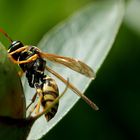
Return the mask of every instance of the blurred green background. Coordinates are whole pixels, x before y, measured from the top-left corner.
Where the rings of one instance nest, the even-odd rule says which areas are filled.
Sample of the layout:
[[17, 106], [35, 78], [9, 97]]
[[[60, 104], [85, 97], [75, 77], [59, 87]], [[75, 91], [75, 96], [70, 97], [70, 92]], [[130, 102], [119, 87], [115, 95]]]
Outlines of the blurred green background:
[[[63, 140], [67, 139], [94, 140], [92, 139], [99, 140], [129, 140], [127, 139], [140, 140], [140, 119], [140, 90], [139, 83], [140, 75], [139, 77], [140, 65], [139, 66], [140, 58], [140, 36], [137, 32], [133, 30], [124, 22], [121, 27], [113, 47], [104, 63], [101, 68], [97, 74], [97, 78], [90, 86], [85, 94], [92, 100], [96, 102], [101, 109], [97, 112], [94, 111], [81, 100], [80, 100], [64, 119], [59, 122], [57, 126], [48, 133], [43, 139], [52, 140], [56, 140], [60, 139]], [[33, 0], [11, 0], [0, 0], [0, 27], [6, 30], [7, 33], [11, 36], [13, 40], [16, 39], [20, 40], [26, 44], [30, 44], [37, 45], [42, 36], [54, 26], [73, 13], [81, 7], [82, 7], [93, 0], [39, 0], [41, 1]]]

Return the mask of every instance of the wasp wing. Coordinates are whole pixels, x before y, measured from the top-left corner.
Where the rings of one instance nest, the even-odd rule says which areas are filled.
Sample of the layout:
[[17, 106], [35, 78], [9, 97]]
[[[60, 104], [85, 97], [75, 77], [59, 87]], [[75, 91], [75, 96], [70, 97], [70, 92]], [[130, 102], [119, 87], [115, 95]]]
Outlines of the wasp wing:
[[71, 58], [57, 55], [53, 54], [46, 53], [42, 52], [40, 52], [40, 56], [49, 60], [53, 62], [61, 64], [77, 72], [79, 72], [79, 73], [84, 75], [90, 78], [94, 78], [93, 79], [95, 78], [95, 74], [93, 70], [86, 64], [85, 63], [80, 61], [76, 59]]

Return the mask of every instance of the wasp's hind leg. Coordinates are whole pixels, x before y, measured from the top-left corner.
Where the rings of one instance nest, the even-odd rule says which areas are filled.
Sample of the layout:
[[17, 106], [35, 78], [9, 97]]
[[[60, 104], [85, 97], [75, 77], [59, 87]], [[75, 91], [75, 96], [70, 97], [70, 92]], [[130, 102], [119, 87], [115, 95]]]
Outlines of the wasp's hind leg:
[[52, 110], [53, 105], [54, 107], [56, 103], [57, 104], [62, 96], [65, 94], [68, 88], [69, 82], [69, 80], [67, 80], [67, 84], [64, 90], [52, 103], [53, 104], [51, 104], [47, 107], [41, 112], [39, 113], [35, 116], [32, 118], [36, 120], [37, 119], [43, 115], [48, 113], [50, 110], [51, 108]]

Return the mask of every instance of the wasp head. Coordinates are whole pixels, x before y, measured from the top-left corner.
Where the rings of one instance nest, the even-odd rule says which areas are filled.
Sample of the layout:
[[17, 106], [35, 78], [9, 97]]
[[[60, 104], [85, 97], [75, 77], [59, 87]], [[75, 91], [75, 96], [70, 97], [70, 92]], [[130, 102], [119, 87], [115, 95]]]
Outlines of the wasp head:
[[[23, 42], [17, 41], [13, 41], [11, 45], [9, 46], [8, 53], [10, 53], [24, 46], [22, 43]], [[16, 61], [20, 55], [21, 52], [16, 53], [12, 54], [12, 56]]]

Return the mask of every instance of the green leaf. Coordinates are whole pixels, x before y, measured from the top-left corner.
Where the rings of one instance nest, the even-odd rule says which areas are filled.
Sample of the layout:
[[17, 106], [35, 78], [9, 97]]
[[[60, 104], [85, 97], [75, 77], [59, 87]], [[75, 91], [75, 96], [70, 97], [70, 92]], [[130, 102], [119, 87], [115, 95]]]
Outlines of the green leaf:
[[138, 34], [140, 35], [140, 23], [139, 25], [140, 21], [140, 7], [139, 9], [140, 5], [140, 1], [138, 0], [132, 0], [128, 2], [126, 10], [125, 19], [125, 24], [127, 24], [127, 26], [128, 26]]
[[0, 116], [6, 116], [14, 118], [25, 118], [25, 108], [26, 110], [25, 103], [25, 99], [24, 95], [23, 90], [20, 79], [16, 70], [15, 66], [8, 58], [7, 52], [5, 48], [0, 43], [0, 79], [1, 77], [0, 84]]
[[26, 110], [24, 93], [23, 90], [22, 85], [15, 66], [8, 58], [7, 52], [5, 48], [4, 48], [2, 44], [0, 44], [0, 139], [11, 140], [23, 140], [26, 138], [31, 126], [32, 122], [24, 119], [26, 114]]
[[[100, 67], [108, 53], [114, 41], [118, 31], [123, 18], [124, 10], [124, 4], [123, 0], [111, 1], [113, 0], [103, 1], [95, 2], [91, 3], [84, 8], [78, 12], [76, 14], [53, 29], [43, 37], [38, 46], [45, 52], [53, 53], [61, 55], [80, 59], [81, 60], [93, 68], [93, 69], [97, 74], [97, 71]], [[58, 111], [56, 115], [52, 120], [47, 123], [44, 117], [42, 117], [36, 121], [32, 128], [28, 138], [28, 140], [37, 139], [41, 138], [45, 134], [63, 118], [67, 113], [74, 105], [78, 101], [79, 97], [70, 90], [68, 90], [66, 94], [60, 99], [60, 103]], [[47, 62], [48, 65], [54, 70], [55, 70], [64, 77], [69, 79], [81, 92], [84, 92], [88, 86], [90, 84], [91, 80], [73, 71], [63, 67], [58, 67], [57, 65]], [[25, 83], [25, 91], [27, 99], [27, 103], [29, 103], [31, 99], [35, 92], [35, 91], [31, 89], [28, 85], [27, 80]], [[65, 85], [63, 84], [56, 78], [52, 75], [52, 78], [56, 79], [61, 93], [65, 89]]]

